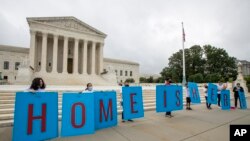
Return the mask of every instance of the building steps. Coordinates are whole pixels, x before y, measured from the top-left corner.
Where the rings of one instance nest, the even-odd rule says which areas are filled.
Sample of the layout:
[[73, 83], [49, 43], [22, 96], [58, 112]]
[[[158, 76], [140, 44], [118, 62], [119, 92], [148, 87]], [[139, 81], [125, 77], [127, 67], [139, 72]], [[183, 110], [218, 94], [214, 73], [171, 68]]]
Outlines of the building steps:
[[[16, 95], [15, 92], [9, 91], [0, 91], [0, 127], [4, 127], [13, 126], [14, 111], [15, 95]], [[144, 110], [147, 111], [151, 111], [156, 109], [156, 101], [155, 90], [143, 90], [143, 100]], [[62, 91], [59, 91], [58, 96], [59, 97], [58, 102], [58, 116], [59, 120], [61, 120], [62, 106]], [[122, 110], [122, 108], [120, 104], [121, 98], [121, 94], [120, 96], [119, 91], [117, 91], [117, 104], [118, 114], [121, 114]], [[204, 94], [201, 93], [201, 102], [205, 102]], [[186, 98], [185, 100], [186, 95], [184, 93], [183, 96], [183, 103], [185, 106]]]

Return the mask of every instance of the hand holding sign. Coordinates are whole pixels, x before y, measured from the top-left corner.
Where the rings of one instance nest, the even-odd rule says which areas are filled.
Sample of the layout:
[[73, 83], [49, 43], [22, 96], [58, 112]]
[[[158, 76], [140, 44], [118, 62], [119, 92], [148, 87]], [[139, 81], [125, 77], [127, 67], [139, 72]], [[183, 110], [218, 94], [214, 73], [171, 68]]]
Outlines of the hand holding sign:
[[64, 136], [70, 136], [88, 134], [92, 134], [95, 132], [94, 119], [94, 95], [92, 92], [88, 93], [81, 94], [70, 92], [72, 93], [63, 93], [62, 115], [62, 124], [61, 135]]
[[128, 87], [122, 87], [122, 91], [123, 107], [124, 120], [126, 120], [131, 119], [144, 117], [143, 99], [142, 98], [142, 87], [136, 86], [132, 86]]
[[221, 109], [224, 110], [230, 110], [231, 106], [230, 108], [230, 91], [228, 90], [222, 90], [221, 93]]
[[210, 83], [208, 85], [208, 99], [207, 97], [208, 101], [207, 99], [208, 103], [213, 104], [217, 104], [217, 89], [218, 89], [217, 85]]
[[182, 110], [183, 108], [183, 95], [182, 88], [181, 86], [171, 85], [157, 85], [156, 88], [156, 112], [162, 112], [178, 110]]
[[117, 109], [116, 92], [114, 91], [107, 91], [103, 92], [94, 92], [95, 106], [94, 105], [95, 111], [95, 129], [100, 129], [109, 127], [118, 125], [117, 124]]
[[13, 141], [18, 141], [23, 140], [21, 141], [38, 140], [45, 140], [55, 138], [58, 136], [58, 96], [57, 92], [32, 92], [34, 93], [26, 92], [17, 92], [16, 95], [15, 105], [14, 120], [13, 137]]
[[190, 98], [192, 103], [199, 103], [200, 104], [201, 103], [200, 96], [197, 84], [196, 83], [188, 82], [188, 87], [190, 95]]
[[240, 104], [241, 109], [247, 109], [247, 105], [244, 91], [237, 91], [239, 92], [239, 96]]

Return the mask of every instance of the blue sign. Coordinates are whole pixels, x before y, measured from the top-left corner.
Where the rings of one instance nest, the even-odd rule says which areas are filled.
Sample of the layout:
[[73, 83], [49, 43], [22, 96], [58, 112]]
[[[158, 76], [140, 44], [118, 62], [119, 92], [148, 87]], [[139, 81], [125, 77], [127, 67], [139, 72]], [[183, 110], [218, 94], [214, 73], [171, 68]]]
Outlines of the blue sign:
[[172, 89], [171, 85], [157, 85], [156, 88], [156, 112], [162, 112], [171, 111], [170, 100], [172, 99], [168, 98], [170, 95], [170, 93], [173, 93], [171, 87]]
[[182, 88], [181, 86], [171, 85], [157, 85], [156, 88], [156, 112], [164, 112], [176, 110], [182, 110], [183, 108], [183, 93]]
[[230, 91], [228, 90], [222, 90], [221, 93], [221, 109], [224, 110], [230, 110], [231, 106], [230, 105]]
[[131, 87], [122, 87], [122, 91], [123, 107], [123, 112], [124, 118], [125, 120], [137, 118], [144, 117], [143, 99], [142, 98], [142, 87], [138, 86], [133, 86]]
[[73, 93], [63, 93], [62, 106], [62, 119], [61, 136], [71, 136], [87, 134], [92, 134], [95, 132], [94, 117], [94, 94], [92, 93], [75, 93], [71, 92]]
[[174, 87], [173, 96], [172, 94], [170, 98], [171, 98], [172, 111], [177, 110], [183, 110], [183, 91], [182, 86], [173, 85], [175, 86], [172, 87]]
[[188, 86], [190, 97], [192, 103], [201, 103], [200, 96], [197, 84], [196, 83], [188, 82]]
[[243, 91], [239, 91], [239, 95], [240, 105], [241, 109], [247, 109], [247, 105], [244, 91], [242, 92]]
[[58, 136], [58, 96], [57, 92], [17, 92], [16, 94], [15, 105], [14, 120], [13, 135], [12, 140], [15, 141], [32, 141], [45, 140], [55, 138]]
[[95, 114], [95, 129], [100, 129], [115, 126], [117, 125], [117, 107], [116, 92], [114, 91], [102, 91], [98, 92], [94, 92]]
[[217, 85], [210, 83], [209, 82], [208, 87], [207, 93], [208, 92], [207, 100], [209, 104], [217, 104], [217, 89], [218, 89]]

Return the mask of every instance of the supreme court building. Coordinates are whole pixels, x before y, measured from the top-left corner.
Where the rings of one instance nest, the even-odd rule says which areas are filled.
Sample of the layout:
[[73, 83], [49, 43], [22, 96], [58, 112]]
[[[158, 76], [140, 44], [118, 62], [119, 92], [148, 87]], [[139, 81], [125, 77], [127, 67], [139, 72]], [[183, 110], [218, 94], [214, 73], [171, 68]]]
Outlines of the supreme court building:
[[[115, 84], [118, 82], [123, 82], [129, 78], [133, 78], [137, 84], [139, 81], [139, 64], [135, 62], [106, 58], [103, 57], [104, 41], [107, 35], [74, 17], [39, 17], [35, 18], [27, 18], [30, 30], [30, 48], [24, 48], [10, 47], [2, 45], [0, 47], [0, 74], [3, 79], [9, 79], [10, 82], [23, 84], [24, 83], [29, 83], [35, 77], [41, 77], [49, 84], [84, 84], [91, 82], [97, 85], [102, 85]], [[9, 57], [10, 53], [12, 57]], [[14, 67], [8, 67], [12, 65]], [[19, 59], [12, 59], [17, 58]]]

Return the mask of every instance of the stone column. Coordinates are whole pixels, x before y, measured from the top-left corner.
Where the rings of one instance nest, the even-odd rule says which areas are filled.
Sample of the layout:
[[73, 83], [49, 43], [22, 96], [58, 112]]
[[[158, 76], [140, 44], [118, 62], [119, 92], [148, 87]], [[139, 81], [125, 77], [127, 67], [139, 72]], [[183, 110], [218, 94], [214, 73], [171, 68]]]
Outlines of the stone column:
[[84, 51], [83, 58], [83, 74], [87, 74], [87, 52], [88, 50], [87, 45], [88, 41], [86, 40], [84, 40], [84, 44], [83, 53]]
[[67, 67], [68, 65], [67, 61], [68, 63], [68, 37], [64, 37], [64, 41], [63, 56], [63, 73], [68, 73]]
[[53, 62], [52, 73], [58, 73], [57, 70], [57, 63], [58, 49], [58, 35], [54, 35], [53, 48]]
[[96, 52], [95, 54], [96, 48], [96, 42], [93, 41], [92, 44], [92, 50], [91, 54], [92, 52], [91, 57], [91, 75], [94, 75], [95, 73], [95, 65], [96, 61], [95, 63], [95, 58]]
[[75, 38], [74, 49], [74, 62], [73, 67], [74, 65], [73, 72], [74, 74], [78, 74], [78, 52], [79, 44], [79, 40]]
[[41, 70], [42, 72], [46, 72], [46, 68], [47, 64], [46, 66], [47, 62], [47, 39], [48, 33], [42, 33], [42, 48], [41, 63]]
[[36, 31], [32, 30], [30, 30], [30, 46], [29, 55], [30, 65], [35, 71], [35, 58], [36, 46], [35, 48], [36, 40]]
[[99, 76], [103, 71], [103, 50], [104, 44], [102, 43], [100, 43], [100, 47], [99, 52], [100, 50], [99, 55], [100, 55], [99, 58], [99, 66], [100, 64], [99, 69]]

